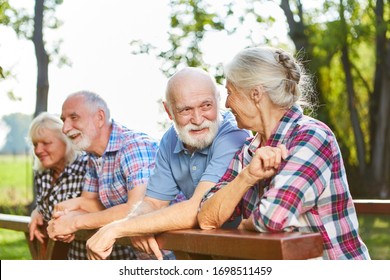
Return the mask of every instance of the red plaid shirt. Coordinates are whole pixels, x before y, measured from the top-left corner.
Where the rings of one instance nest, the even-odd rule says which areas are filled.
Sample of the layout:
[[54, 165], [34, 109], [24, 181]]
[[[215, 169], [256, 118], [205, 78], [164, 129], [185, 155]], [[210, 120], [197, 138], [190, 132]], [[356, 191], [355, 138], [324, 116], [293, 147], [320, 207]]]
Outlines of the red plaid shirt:
[[[293, 106], [284, 116], [266, 144], [275, 147], [280, 144], [285, 144], [288, 150], [288, 156], [279, 169], [276, 175], [253, 186], [243, 197], [234, 214], [247, 218], [252, 215], [255, 228], [261, 232], [297, 231], [304, 232], [319, 232], [322, 236], [324, 247], [324, 259], [370, 259], [367, 248], [360, 238], [358, 232], [358, 221], [349, 188], [341, 154], [336, 138], [330, 129], [324, 124], [319, 121], [304, 115], [300, 106]], [[245, 143], [243, 149], [236, 154], [227, 171], [219, 183], [206, 194], [203, 202], [224, 186], [234, 179], [241, 170], [250, 163], [255, 150], [260, 146], [260, 138], [256, 136]]]

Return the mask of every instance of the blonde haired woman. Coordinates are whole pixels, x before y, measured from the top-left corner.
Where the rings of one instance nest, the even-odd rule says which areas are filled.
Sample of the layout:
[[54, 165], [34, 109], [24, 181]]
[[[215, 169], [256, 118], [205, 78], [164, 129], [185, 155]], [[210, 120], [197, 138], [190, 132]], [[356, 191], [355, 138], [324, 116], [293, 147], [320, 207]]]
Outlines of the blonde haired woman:
[[[41, 243], [45, 243], [47, 238], [47, 231], [46, 233], [47, 222], [51, 219], [54, 206], [60, 202], [66, 200], [80, 196], [84, 180], [88, 158], [86, 154], [76, 150], [68, 137], [62, 133], [62, 129], [63, 123], [59, 116], [45, 112], [35, 117], [29, 127], [28, 137], [33, 147], [34, 153], [34, 187], [37, 195], [36, 206], [31, 215], [31, 222], [29, 226], [30, 234], [30, 240], [38, 239]], [[87, 259], [86, 254], [85, 242], [77, 241], [73, 241], [70, 245], [67, 258], [72, 259]], [[67, 243], [57, 242], [56, 246], [67, 248]], [[61, 259], [65, 256], [58, 255], [53, 257]], [[71, 241], [72, 237], [68, 239]]]

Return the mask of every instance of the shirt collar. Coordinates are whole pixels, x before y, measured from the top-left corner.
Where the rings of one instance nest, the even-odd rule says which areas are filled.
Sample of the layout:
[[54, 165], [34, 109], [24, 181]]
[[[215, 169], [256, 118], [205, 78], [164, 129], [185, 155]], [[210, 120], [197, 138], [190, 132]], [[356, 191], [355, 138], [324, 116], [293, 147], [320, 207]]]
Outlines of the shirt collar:
[[266, 145], [276, 147], [277, 145], [286, 143], [294, 129], [297, 123], [303, 116], [303, 109], [298, 105], [293, 105], [284, 115], [281, 119], [279, 123], [279, 124], [271, 135], [271, 136], [268, 140]]
[[120, 148], [122, 143], [122, 139], [123, 127], [121, 126], [112, 119], [111, 123], [112, 127], [112, 131], [111, 132], [109, 141], [106, 149], [104, 153], [118, 151]]
[[[284, 144], [289, 138], [296, 124], [303, 116], [303, 112], [302, 108], [298, 105], [293, 105], [284, 115], [281, 119], [278, 125], [274, 130], [270, 137], [267, 141], [266, 146], [270, 146], [275, 147], [280, 144]], [[259, 147], [260, 143], [260, 138], [257, 133], [249, 145], [248, 151], [253, 154], [258, 147]]]

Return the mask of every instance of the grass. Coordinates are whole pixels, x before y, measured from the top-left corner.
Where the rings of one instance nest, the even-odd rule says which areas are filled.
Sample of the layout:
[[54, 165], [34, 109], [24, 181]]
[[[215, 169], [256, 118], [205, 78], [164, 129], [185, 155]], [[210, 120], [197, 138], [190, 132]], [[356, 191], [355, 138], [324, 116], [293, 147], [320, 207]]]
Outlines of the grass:
[[24, 233], [11, 230], [4, 229], [0, 229], [0, 260], [32, 260], [29, 250], [24, 234]]
[[[26, 205], [30, 204], [33, 198], [32, 157], [29, 155], [20, 155], [16, 156], [10, 155], [0, 155], [0, 212], [10, 214], [27, 215]], [[29, 260], [31, 257], [26, 240], [25, 239], [24, 233], [5, 229], [0, 229], [0, 260]]]
[[32, 185], [33, 187], [32, 162], [32, 157], [29, 155], [14, 156], [10, 156], [0, 155], [0, 206], [5, 207], [13, 207], [21, 205], [26, 205], [32, 202], [33, 196]]
[[[32, 200], [32, 173], [31, 169], [32, 159], [30, 156], [0, 156], [0, 212], [11, 214], [27, 215], [26, 211], [26, 207]], [[372, 259], [377, 260], [390, 260], [390, 215], [373, 216], [371, 215], [359, 215], [360, 233], [362, 239], [368, 248]], [[20, 260], [31, 259], [24, 233], [4, 229], [0, 229], [0, 260], [8, 259], [11, 260], [16, 259]]]
[[363, 241], [366, 245], [368, 247], [371, 258], [375, 260], [390, 260], [390, 215], [362, 215], [358, 217], [359, 221], [360, 229], [360, 235]]

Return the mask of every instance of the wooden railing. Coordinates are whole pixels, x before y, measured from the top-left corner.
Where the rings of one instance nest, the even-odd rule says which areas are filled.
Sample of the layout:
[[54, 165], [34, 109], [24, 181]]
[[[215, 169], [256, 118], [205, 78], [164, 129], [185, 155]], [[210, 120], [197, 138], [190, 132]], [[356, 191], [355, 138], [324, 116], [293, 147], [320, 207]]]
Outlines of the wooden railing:
[[[178, 259], [266, 259], [270, 260], [277, 259], [307, 259], [321, 256], [323, 250], [321, 236], [317, 233], [260, 233], [236, 230], [231, 229], [227, 230], [222, 229], [212, 230], [189, 229], [162, 233], [156, 236], [157, 241], [161, 249], [173, 250]], [[42, 244], [35, 240], [29, 242], [29, 233], [28, 224], [30, 221], [30, 217], [13, 215], [0, 214], [0, 228], [9, 229], [24, 232], [33, 259], [57, 259], [65, 258], [66, 254], [65, 248], [60, 245], [65, 243], [51, 241], [50, 239], [46, 244]], [[390, 200], [379, 200], [357, 199], [354, 203], [358, 215], [362, 214], [377, 215], [390, 215]], [[75, 237], [79, 240], [87, 240], [95, 231], [78, 231]], [[127, 245], [131, 245], [128, 237], [117, 240], [117, 244]]]
[[386, 215], [390, 215], [390, 200], [369, 199], [355, 199], [354, 202], [355, 208], [358, 215], [361, 214], [377, 215], [379, 214]]
[[[162, 233], [156, 236], [157, 241], [161, 249], [173, 250], [177, 259], [266, 259], [270, 260], [279, 259], [307, 259], [322, 256], [323, 249], [321, 236], [317, 233], [259, 233], [229, 229], [231, 230], [227, 230], [223, 229], [211, 230], [190, 229]], [[31, 254], [33, 259], [53, 259], [54, 255], [62, 255], [56, 248], [57, 242], [50, 240], [45, 244], [41, 244], [35, 240], [31, 242], [28, 237], [28, 224], [31, 218], [24, 216], [20, 216], [0, 214], [0, 228], [15, 230], [24, 232], [30, 249]], [[76, 235], [77, 240], [87, 240], [94, 231], [79, 231]], [[130, 245], [130, 240], [127, 238], [122, 238], [116, 242], [123, 245]]]

